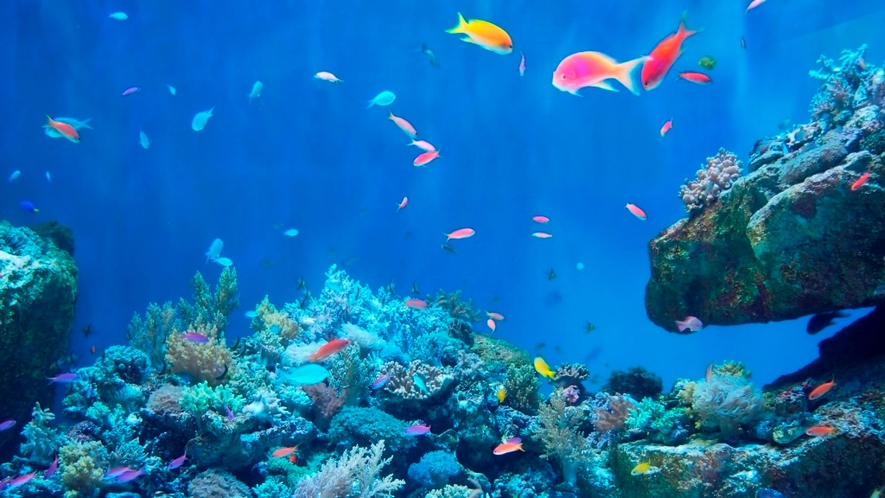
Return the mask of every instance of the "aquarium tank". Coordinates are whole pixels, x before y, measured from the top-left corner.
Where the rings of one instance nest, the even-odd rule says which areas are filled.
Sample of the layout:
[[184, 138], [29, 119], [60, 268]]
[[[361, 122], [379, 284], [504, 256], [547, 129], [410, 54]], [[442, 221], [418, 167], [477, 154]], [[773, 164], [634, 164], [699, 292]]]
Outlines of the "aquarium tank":
[[885, 486], [885, 3], [880, 0], [440, 1], [377, 0], [3, 0], [0, 8], [0, 497], [21, 498], [498, 498], [876, 498]]

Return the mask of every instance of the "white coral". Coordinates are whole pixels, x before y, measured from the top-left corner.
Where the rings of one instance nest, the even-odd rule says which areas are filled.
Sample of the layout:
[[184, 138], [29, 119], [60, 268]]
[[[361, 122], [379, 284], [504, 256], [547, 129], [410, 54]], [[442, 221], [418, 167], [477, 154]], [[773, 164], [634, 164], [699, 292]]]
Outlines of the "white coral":
[[369, 449], [357, 446], [345, 451], [338, 460], [330, 459], [324, 463], [317, 474], [300, 480], [293, 498], [362, 498], [389, 497], [405, 483], [401, 480], [393, 479], [391, 474], [379, 479], [381, 469], [390, 462], [393, 457], [383, 458], [384, 440], [380, 440]]
[[716, 156], [707, 158], [705, 167], [697, 171], [697, 178], [693, 181], [686, 180], [686, 184], [681, 187], [679, 194], [685, 204], [686, 210], [690, 212], [700, 211], [706, 206], [713, 204], [720, 195], [730, 188], [739, 177], [742, 171], [742, 162], [732, 153], [720, 148]]
[[253, 402], [247, 405], [243, 408], [243, 412], [257, 418], [267, 420], [276, 423], [282, 422], [282, 419], [289, 414], [287, 408], [281, 405], [278, 397], [273, 392], [265, 390], [259, 390], [253, 398]]

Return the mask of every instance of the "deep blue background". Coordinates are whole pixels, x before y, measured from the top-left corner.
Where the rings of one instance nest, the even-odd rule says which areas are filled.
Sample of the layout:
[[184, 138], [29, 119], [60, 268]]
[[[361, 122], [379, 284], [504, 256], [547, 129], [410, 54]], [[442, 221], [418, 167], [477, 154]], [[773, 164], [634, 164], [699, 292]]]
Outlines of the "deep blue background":
[[[0, 217], [21, 225], [54, 219], [74, 229], [81, 282], [76, 329], [91, 322], [96, 335], [85, 340], [76, 332], [73, 348], [90, 363], [88, 347], [122, 343], [129, 318], [152, 302], [190, 295], [189, 280], [198, 269], [213, 283], [222, 269], [203, 256], [213, 238], [220, 236], [239, 273], [243, 312], [267, 294], [278, 305], [296, 298], [295, 282], [302, 274], [316, 292], [330, 264], [343, 264], [353, 276], [378, 288], [393, 280], [404, 295], [416, 281], [424, 292], [461, 288], [481, 306], [507, 315], [497, 334], [529, 349], [543, 341], [548, 362], [587, 361], [594, 374], [641, 364], [663, 375], [668, 385], [676, 376], [700, 376], [710, 360], [744, 360], [762, 382], [807, 363], [823, 335], [808, 338], [803, 321], [738, 327], [712, 327], [692, 336], [676, 336], [655, 328], [646, 318], [642, 299], [648, 274], [647, 241], [686, 213], [677, 195], [680, 184], [722, 145], [744, 159], [755, 140], [773, 132], [785, 117], [802, 123], [818, 83], [807, 76], [818, 56], [869, 43], [868, 61], [885, 59], [884, 14], [880, 0], [771, 0], [745, 16], [746, 1], [436, 1], [126, 1], [0, 1]], [[706, 28], [688, 41], [674, 71], [658, 89], [638, 96], [586, 88], [581, 98], [557, 91], [549, 82], [559, 60], [576, 51], [597, 50], [623, 61], [647, 54], [660, 39], [674, 31], [687, 8], [689, 28]], [[519, 55], [499, 56], [446, 34], [461, 10], [467, 18], [487, 19], [507, 29], [528, 61], [525, 77], [518, 76]], [[422, 137], [441, 147], [443, 157], [422, 170], [410, 165], [417, 151], [379, 108], [366, 109], [366, 101], [385, 88], [398, 96], [391, 110], [413, 122]], [[43, 135], [44, 114], [94, 119], [78, 145]], [[707, 88], [675, 80], [675, 71], [693, 69], [704, 54], [720, 61]], [[477, 229], [475, 238], [456, 242], [457, 256], [440, 249], [443, 233], [466, 226]], [[535, 214], [550, 216], [553, 240], [533, 239]], [[190, 129], [192, 115], [215, 106], [214, 116], [199, 134]], [[316, 71], [332, 71], [346, 82], [337, 86], [311, 78]], [[623, 207], [631, 201], [650, 214], [647, 222], [636, 221]], [[442, 67], [431, 67], [419, 50], [424, 42], [436, 52]], [[247, 96], [255, 79], [264, 82], [263, 96], [251, 103]], [[42, 209], [36, 216], [18, 208], [26, 198]], [[231, 336], [247, 333], [247, 320], [232, 322]], [[671, 117], [675, 127], [663, 140], [657, 131]], [[139, 129], [152, 139], [149, 151], [138, 146]], [[277, 225], [302, 231], [297, 238], [283, 237]], [[115, 10], [129, 14], [127, 22], [107, 19]], [[401, 213], [394, 208], [405, 194], [411, 202]], [[4, 177], [18, 168], [23, 176], [9, 184]], [[591, 336], [582, 331], [587, 320], [599, 327]], [[119, 94], [132, 85], [143, 90], [125, 98]], [[552, 267], [559, 278], [546, 280]]]

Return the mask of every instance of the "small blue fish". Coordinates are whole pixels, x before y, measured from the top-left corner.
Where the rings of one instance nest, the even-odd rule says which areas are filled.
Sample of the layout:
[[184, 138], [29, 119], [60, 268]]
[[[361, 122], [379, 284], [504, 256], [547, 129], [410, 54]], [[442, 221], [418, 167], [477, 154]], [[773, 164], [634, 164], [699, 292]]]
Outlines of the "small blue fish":
[[388, 373], [378, 377], [371, 385], [371, 389], [375, 390], [381, 388], [388, 383], [392, 375]]
[[248, 311], [245, 313], [245, 317], [250, 319], [253, 318], [257, 317], [258, 315], [257, 311], [251, 310], [252, 311]]
[[294, 237], [298, 235], [299, 233], [300, 232], [296, 229], [289, 229], [282, 233], [286, 236], [293, 237]]
[[369, 108], [375, 105], [382, 106], [388, 106], [393, 103], [396, 98], [395, 93], [388, 91], [383, 91], [371, 100], [369, 102]]
[[414, 374], [413, 376], [413, 380], [415, 384], [420, 390], [426, 394], [430, 394], [429, 393], [423, 380], [418, 374]]
[[35, 207], [35, 206], [32, 202], [28, 201], [23, 201], [19, 204], [24, 210], [35, 214], [39, 212], [39, 209]]
[[8, 179], [8, 182], [12, 182], [18, 178], [21, 174], [22, 173], [18, 170], [15, 170], [10, 176]]

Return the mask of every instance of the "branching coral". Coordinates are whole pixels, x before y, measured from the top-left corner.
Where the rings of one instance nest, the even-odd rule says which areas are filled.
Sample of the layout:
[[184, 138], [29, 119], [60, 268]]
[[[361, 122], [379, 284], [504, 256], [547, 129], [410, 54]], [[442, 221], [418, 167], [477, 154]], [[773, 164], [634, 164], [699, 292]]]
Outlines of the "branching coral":
[[413, 360], [407, 369], [398, 363], [392, 362], [385, 363], [381, 370], [382, 375], [390, 374], [390, 379], [384, 387], [384, 390], [401, 398], [415, 400], [425, 400], [442, 392], [451, 382], [454, 378], [449, 369], [443, 369], [423, 363], [419, 360]]
[[26, 456], [30, 464], [42, 466], [47, 466], [52, 462], [54, 452], [63, 443], [64, 438], [58, 430], [50, 427], [50, 423], [55, 419], [55, 415], [48, 409], [43, 410], [38, 402], [32, 410], [32, 420], [23, 428], [22, 435], [26, 440], [20, 447], [21, 454]]
[[581, 412], [575, 407], [567, 406], [566, 402], [560, 397], [551, 397], [549, 401], [540, 407], [538, 416], [540, 424], [535, 429], [535, 435], [544, 445], [546, 458], [554, 458], [561, 463], [564, 479], [571, 484], [577, 480], [577, 473], [584, 460], [582, 452], [585, 444], [585, 435], [577, 430], [582, 421]]
[[295, 493], [295, 498], [368, 498], [393, 496], [393, 492], [403, 486], [404, 482], [391, 476], [379, 477], [382, 468], [390, 462], [391, 458], [383, 459], [384, 441], [380, 440], [369, 449], [357, 446], [345, 451], [339, 459], [330, 459], [324, 463], [317, 474], [300, 481]]
[[136, 313], [129, 324], [127, 335], [133, 347], [137, 348], [147, 354], [154, 369], [160, 370], [164, 367], [166, 338], [179, 328], [177, 313], [171, 302], [167, 302], [161, 307], [155, 303], [149, 303], [144, 319]]
[[472, 299], [465, 301], [462, 298], [460, 289], [451, 293], [447, 293], [440, 289], [435, 296], [429, 300], [439, 307], [447, 311], [452, 318], [469, 322], [476, 322], [481, 320], [482, 316], [479, 310], [474, 308]]
[[347, 392], [340, 392], [335, 388], [323, 383], [302, 386], [302, 390], [311, 398], [316, 415], [315, 424], [322, 430], [328, 429], [330, 420], [340, 411], [347, 397]]
[[715, 202], [719, 196], [729, 189], [740, 176], [742, 169], [742, 162], [732, 153], [720, 148], [716, 156], [707, 158], [705, 167], [697, 171], [696, 179], [692, 181], [686, 180], [686, 184], [680, 188], [679, 196], [685, 204], [686, 211], [693, 213], [698, 212]]
[[507, 373], [504, 383], [504, 387], [506, 394], [505, 403], [517, 410], [530, 415], [537, 413], [540, 400], [539, 394], [540, 382], [532, 366], [525, 365], [523, 366], [510, 368]]
[[700, 426], [711, 426], [718, 427], [725, 438], [734, 437], [740, 425], [754, 421], [763, 412], [763, 398], [760, 392], [744, 376], [720, 375], [714, 373], [709, 380], [700, 381], [696, 382], [692, 395], [692, 409], [698, 417]]
[[183, 388], [179, 404], [182, 409], [198, 417], [207, 411], [212, 410], [220, 414], [225, 414], [225, 407], [234, 413], [238, 413], [244, 408], [245, 402], [244, 398], [233, 392], [229, 387], [221, 386], [211, 387], [205, 382], [196, 385]]

